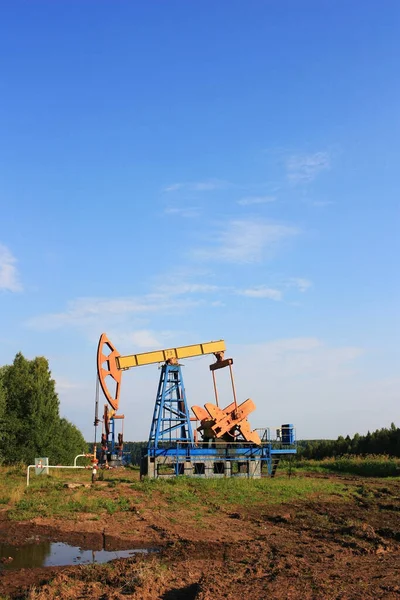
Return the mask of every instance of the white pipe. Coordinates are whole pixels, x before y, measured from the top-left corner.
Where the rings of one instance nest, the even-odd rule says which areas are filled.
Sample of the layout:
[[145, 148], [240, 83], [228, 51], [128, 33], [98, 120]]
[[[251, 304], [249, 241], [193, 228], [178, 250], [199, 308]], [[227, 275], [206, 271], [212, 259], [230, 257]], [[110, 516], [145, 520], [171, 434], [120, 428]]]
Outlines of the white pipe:
[[80, 454], [76, 456], [74, 460], [74, 466], [76, 466], [77, 460], [80, 457], [90, 457], [93, 455], [91, 454]]
[[[42, 468], [50, 469], [48, 468], [69, 469], [84, 469], [88, 467], [82, 466], [75, 466], [77, 465], [71, 466], [50, 465], [46, 465]], [[27, 484], [25, 485], [29, 486], [30, 472], [29, 470], [32, 468], [36, 468], [38, 466], [36, 465], [29, 465], [27, 468]]]

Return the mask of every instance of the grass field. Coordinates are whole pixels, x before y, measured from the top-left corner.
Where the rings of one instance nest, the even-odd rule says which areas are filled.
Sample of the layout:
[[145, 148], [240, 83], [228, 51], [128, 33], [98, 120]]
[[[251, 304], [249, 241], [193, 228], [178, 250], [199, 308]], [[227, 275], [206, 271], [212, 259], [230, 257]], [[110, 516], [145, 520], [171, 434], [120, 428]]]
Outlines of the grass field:
[[[54, 472], [49, 475], [32, 476], [30, 487], [26, 487], [26, 476], [24, 467], [0, 469], [0, 504], [7, 508], [9, 519], [20, 521], [38, 517], [75, 518], [81, 513], [93, 514], [94, 519], [103, 513], [111, 515], [119, 512], [134, 511], [140, 503], [152, 502], [156, 498], [169, 505], [187, 506], [194, 510], [206, 507], [216, 510], [232, 505], [239, 506], [255, 506], [266, 503], [275, 504], [312, 496], [326, 497], [335, 494], [345, 497], [347, 492], [343, 484], [322, 479], [312, 480], [306, 478], [288, 477], [284, 470], [276, 479], [207, 479], [179, 477], [154, 480], [146, 479], [140, 482], [138, 471], [134, 469], [125, 469], [122, 475], [117, 471], [104, 472], [104, 477], [93, 486], [89, 485], [90, 475], [89, 471]], [[64, 486], [70, 481], [88, 485], [72, 489]]]
[[[296, 499], [319, 496], [326, 497], [332, 494], [346, 496], [346, 486], [340, 482], [321, 479], [312, 480], [299, 476], [303, 473], [332, 473], [353, 474], [366, 477], [395, 477], [400, 475], [400, 459], [390, 458], [386, 456], [370, 456], [364, 457], [352, 456], [326, 459], [319, 461], [312, 460], [296, 461], [291, 464], [283, 462], [276, 478], [249, 479], [203, 479], [182, 477], [140, 481], [137, 468], [124, 469], [123, 473], [115, 471], [102, 472], [96, 485], [90, 486], [90, 471], [54, 471], [49, 475], [31, 476], [31, 485], [26, 488], [26, 467], [20, 466], [0, 469], [0, 507], [7, 508], [10, 519], [24, 520], [40, 516], [65, 517], [73, 518], [80, 513], [89, 513], [94, 515], [109, 514], [134, 510], [137, 504], [159, 496], [169, 504], [178, 503], [198, 507], [215, 505], [216, 509], [232, 504], [239, 506], [282, 503]], [[70, 481], [79, 482], [88, 486], [69, 489], [64, 486]]]

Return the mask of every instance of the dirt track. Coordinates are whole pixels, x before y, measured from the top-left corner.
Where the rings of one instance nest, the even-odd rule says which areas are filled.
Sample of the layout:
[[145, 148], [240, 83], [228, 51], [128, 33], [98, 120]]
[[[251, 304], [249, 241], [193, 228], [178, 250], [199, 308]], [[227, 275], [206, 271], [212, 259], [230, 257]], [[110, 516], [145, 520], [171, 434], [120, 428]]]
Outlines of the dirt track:
[[88, 548], [104, 546], [109, 549], [145, 546], [157, 546], [161, 551], [158, 555], [140, 556], [103, 565], [30, 569], [3, 572], [0, 576], [0, 596], [37, 598], [131, 598], [145, 600], [162, 599], [217, 600], [221, 598], [257, 600], [266, 598], [279, 599], [400, 599], [400, 482], [393, 480], [364, 480], [353, 478], [340, 478], [352, 491], [347, 499], [333, 497], [326, 501], [311, 498], [290, 503], [243, 508], [234, 506], [228, 511], [215, 510], [196, 520], [184, 506], [177, 512], [175, 506], [171, 520], [171, 511], [161, 496], [150, 506], [137, 504], [135, 510], [93, 520], [88, 516], [74, 521], [39, 518], [21, 525], [8, 520], [5, 512], [1, 513], [0, 537], [16, 544], [28, 539], [62, 541]]

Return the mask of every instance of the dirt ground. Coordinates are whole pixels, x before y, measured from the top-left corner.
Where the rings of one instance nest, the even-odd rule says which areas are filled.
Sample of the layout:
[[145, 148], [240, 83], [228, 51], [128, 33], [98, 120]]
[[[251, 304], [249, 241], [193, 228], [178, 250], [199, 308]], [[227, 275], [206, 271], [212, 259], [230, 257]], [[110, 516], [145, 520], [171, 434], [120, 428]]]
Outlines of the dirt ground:
[[186, 507], [171, 509], [162, 497], [153, 499], [151, 506], [138, 502], [132, 511], [101, 516], [99, 520], [81, 514], [77, 520], [37, 518], [23, 524], [9, 521], [6, 510], [0, 513], [0, 539], [16, 545], [32, 541], [61, 541], [86, 548], [118, 549], [144, 547], [160, 548], [158, 554], [140, 555], [103, 565], [96, 565], [0, 571], [0, 597], [37, 599], [74, 598], [162, 600], [277, 599], [353, 600], [400, 599], [400, 481], [330, 476], [333, 481], [341, 480], [351, 491], [347, 500], [333, 495], [325, 501], [312, 497], [285, 504], [267, 504], [255, 507], [230, 506], [228, 511], [215, 509], [195, 520]]

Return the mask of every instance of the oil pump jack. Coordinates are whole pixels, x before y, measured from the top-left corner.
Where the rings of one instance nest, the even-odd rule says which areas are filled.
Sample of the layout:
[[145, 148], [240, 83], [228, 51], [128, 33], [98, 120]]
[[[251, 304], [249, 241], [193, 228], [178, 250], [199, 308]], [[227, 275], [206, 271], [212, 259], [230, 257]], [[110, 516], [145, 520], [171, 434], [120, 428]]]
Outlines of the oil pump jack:
[[[226, 345], [223, 340], [123, 356], [116, 349], [104, 332], [99, 339], [97, 355], [98, 382], [108, 403], [104, 406], [100, 464], [113, 467], [121, 464], [123, 444], [123, 426], [124, 416], [117, 413], [119, 407], [122, 371], [145, 365], [161, 363], [161, 370], [147, 448], [142, 457], [141, 474], [153, 477], [181, 475], [214, 476], [230, 476], [234, 474], [251, 477], [261, 477], [263, 465], [269, 475], [274, 475], [281, 454], [292, 454], [296, 452], [293, 425], [283, 425], [277, 430], [279, 447], [270, 440], [269, 430], [252, 430], [247, 418], [256, 406], [250, 398], [238, 405], [232, 369], [233, 358], [225, 358]], [[204, 407], [191, 406], [194, 417], [190, 416], [183, 379], [180, 360], [205, 355], [214, 355], [215, 360], [209, 367], [212, 375], [215, 403], [206, 403]], [[229, 368], [233, 400], [226, 407], [220, 407], [216, 379], [216, 370]], [[122, 431], [116, 440], [116, 420], [122, 421]], [[95, 427], [99, 424], [97, 393], [96, 402]]]

